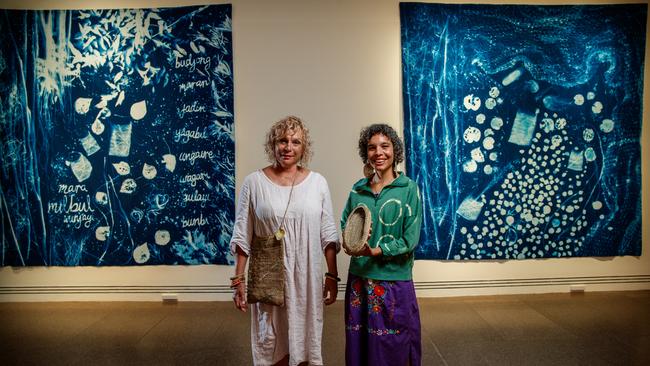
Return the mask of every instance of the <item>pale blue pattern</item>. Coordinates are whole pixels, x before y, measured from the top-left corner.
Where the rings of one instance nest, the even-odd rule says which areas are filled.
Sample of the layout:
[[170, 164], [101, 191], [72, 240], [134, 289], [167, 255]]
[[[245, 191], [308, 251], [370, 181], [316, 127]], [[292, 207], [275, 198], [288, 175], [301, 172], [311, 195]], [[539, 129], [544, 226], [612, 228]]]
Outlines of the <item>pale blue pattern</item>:
[[193, 264], [232, 263], [228, 248], [234, 216], [234, 137], [231, 5], [214, 5], [177, 8], [57, 11], [0, 11], [0, 151], [1, 163], [0, 216], [2, 223], [0, 266], [78, 265]]
[[556, 6], [400, 3], [402, 46], [404, 115], [407, 173], [419, 184], [424, 208], [421, 241], [416, 253], [419, 258], [450, 259], [515, 259], [578, 256], [641, 255], [641, 175], [640, 142], [647, 4]]

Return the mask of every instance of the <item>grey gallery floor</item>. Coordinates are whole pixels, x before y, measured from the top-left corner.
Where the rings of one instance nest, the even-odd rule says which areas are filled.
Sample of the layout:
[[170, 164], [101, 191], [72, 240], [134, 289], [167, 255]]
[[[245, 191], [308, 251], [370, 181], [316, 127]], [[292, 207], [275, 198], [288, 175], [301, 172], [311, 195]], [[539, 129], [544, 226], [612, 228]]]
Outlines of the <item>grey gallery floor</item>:
[[[580, 295], [558, 294], [496, 296], [449, 298], [423, 298], [419, 300], [422, 323], [423, 365], [650, 365], [650, 291], [626, 292], [589, 292]], [[0, 303], [0, 365], [251, 365], [248, 315], [239, 313], [228, 302], [182, 302], [175, 304], [136, 302], [57, 302], [51, 303]], [[343, 365], [344, 336], [343, 305], [340, 301], [326, 309], [323, 354], [325, 365]]]

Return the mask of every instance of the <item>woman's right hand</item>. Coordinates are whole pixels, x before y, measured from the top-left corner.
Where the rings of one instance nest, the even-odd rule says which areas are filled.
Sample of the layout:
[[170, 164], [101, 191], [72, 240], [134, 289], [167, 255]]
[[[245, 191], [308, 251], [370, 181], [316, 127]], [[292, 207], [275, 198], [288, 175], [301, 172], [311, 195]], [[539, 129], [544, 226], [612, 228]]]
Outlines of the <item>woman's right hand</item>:
[[233, 300], [236, 308], [243, 312], [247, 312], [246, 293], [245, 285], [242, 281], [242, 283], [235, 287], [233, 295]]

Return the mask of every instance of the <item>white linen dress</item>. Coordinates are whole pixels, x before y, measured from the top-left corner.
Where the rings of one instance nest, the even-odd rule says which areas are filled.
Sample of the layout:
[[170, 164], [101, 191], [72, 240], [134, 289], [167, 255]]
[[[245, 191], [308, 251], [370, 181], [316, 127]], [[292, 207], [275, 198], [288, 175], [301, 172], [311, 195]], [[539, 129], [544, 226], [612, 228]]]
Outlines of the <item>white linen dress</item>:
[[[333, 214], [330, 193], [326, 180], [321, 174], [311, 171], [303, 181], [295, 185], [284, 223], [285, 307], [262, 304], [250, 304], [251, 314], [251, 333], [253, 361], [255, 365], [271, 365], [282, 359], [286, 354], [290, 354], [289, 365], [295, 365], [307, 361], [312, 365], [322, 365], [321, 345], [323, 322], [323, 302], [322, 291], [324, 271], [324, 250], [327, 244], [335, 243], [339, 251], [339, 238]], [[258, 170], [248, 175], [244, 180], [238, 201], [234, 229], [230, 244], [233, 255], [238, 245], [248, 256], [253, 235], [266, 236], [273, 234], [278, 228], [289, 199], [291, 187], [276, 185], [262, 171]]]

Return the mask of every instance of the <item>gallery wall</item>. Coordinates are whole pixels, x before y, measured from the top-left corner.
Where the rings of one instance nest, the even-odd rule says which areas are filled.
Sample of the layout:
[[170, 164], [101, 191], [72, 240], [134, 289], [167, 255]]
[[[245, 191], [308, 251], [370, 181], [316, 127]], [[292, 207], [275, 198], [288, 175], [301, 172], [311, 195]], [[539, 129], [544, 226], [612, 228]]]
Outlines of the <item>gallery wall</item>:
[[[314, 139], [315, 154], [310, 167], [328, 178], [335, 212], [341, 212], [351, 185], [360, 177], [362, 165], [355, 149], [359, 130], [371, 122], [385, 122], [402, 130], [402, 100], [399, 2], [392, 0], [344, 1], [296, 1], [233, 0], [232, 5], [234, 77], [236, 184], [238, 190], [246, 174], [267, 164], [262, 145], [265, 132], [271, 123], [289, 114], [298, 115], [306, 121]], [[642, 256], [478, 261], [417, 260], [415, 265], [414, 278], [419, 296], [458, 296], [517, 293], [564, 292], [574, 289], [590, 291], [650, 289], [650, 220], [647, 214], [643, 218], [643, 249]], [[0, 301], [117, 300], [161, 300], [163, 294], [183, 300], [229, 300], [228, 277], [233, 274], [230, 266], [199, 265], [193, 266], [90, 267], [0, 267]], [[178, 1], [21, 1], [3, 1], [3, 7], [19, 9], [58, 9], [148, 7], [168, 7], [211, 3], [184, 0]], [[648, 81], [645, 85], [642, 137], [642, 162], [649, 161], [650, 132], [648, 128]], [[648, 177], [650, 166], [644, 163], [642, 167], [643, 194], [642, 211], [648, 212]], [[348, 257], [342, 253], [338, 256], [340, 274], [347, 273]], [[553, 1], [542, 4], [567, 4]]]

